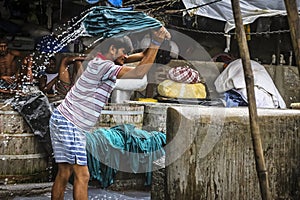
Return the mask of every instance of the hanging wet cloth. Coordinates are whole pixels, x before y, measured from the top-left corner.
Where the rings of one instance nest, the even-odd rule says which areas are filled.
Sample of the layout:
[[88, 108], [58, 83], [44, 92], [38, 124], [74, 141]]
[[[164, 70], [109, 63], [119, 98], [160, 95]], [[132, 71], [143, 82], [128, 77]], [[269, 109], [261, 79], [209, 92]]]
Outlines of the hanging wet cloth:
[[165, 133], [154, 131], [149, 132], [144, 130], [138, 129], [133, 124], [122, 124], [109, 129], [99, 128], [94, 131], [94, 132], [86, 134], [86, 144], [88, 164], [89, 171], [92, 179], [99, 181], [102, 187], [105, 188], [114, 183], [114, 178], [121, 165], [128, 167], [127, 170], [133, 173], [139, 173], [144, 172], [146, 177], [145, 185], [151, 185], [151, 174], [153, 161], [158, 159], [165, 155], [165, 151], [163, 148], [166, 144], [166, 137]]
[[43, 93], [38, 90], [31, 93], [25, 94], [27, 95], [17, 96], [17, 95], [12, 98], [7, 100], [11, 105], [24, 119], [32, 130], [34, 134], [43, 145], [43, 147], [50, 156], [52, 152], [50, 137], [49, 122], [51, 115], [52, 110], [49, 102], [47, 96]]

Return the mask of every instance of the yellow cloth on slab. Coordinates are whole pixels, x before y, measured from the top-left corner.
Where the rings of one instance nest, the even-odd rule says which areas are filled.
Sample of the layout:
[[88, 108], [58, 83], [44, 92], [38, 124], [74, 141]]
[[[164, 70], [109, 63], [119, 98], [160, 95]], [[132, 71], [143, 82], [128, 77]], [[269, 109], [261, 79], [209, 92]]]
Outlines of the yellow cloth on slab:
[[202, 83], [189, 84], [176, 82], [171, 80], [165, 80], [158, 85], [158, 92], [161, 96], [173, 98], [206, 98], [207, 96], [206, 90], [206, 86]]

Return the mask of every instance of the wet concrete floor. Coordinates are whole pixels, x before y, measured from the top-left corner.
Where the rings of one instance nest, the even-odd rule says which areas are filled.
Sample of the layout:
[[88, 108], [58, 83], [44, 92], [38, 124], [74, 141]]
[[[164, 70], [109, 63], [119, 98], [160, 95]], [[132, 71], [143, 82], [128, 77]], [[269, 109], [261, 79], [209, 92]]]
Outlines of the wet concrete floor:
[[[96, 200], [100, 199], [101, 200], [149, 200], [151, 199], [149, 191], [115, 191], [98, 188], [93, 187], [89, 187], [89, 200]], [[18, 194], [13, 194], [14, 191], [11, 191], [11, 198], [7, 197], [10, 195], [6, 195], [7, 199], [14, 200], [49, 200], [51, 199], [51, 195], [50, 191], [51, 189], [51, 185], [47, 185], [44, 190], [45, 191], [44, 193], [36, 194], [33, 193], [34, 188], [24, 188], [26, 187], [25, 185], [22, 189], [20, 186], [19, 192], [14, 192]], [[65, 200], [73, 200], [72, 193], [72, 185], [68, 185], [65, 194]], [[22, 194], [21, 190], [24, 190], [23, 194]]]
[[[150, 193], [145, 192], [135, 191], [118, 192], [105, 190], [99, 189], [90, 189], [89, 192], [89, 199], [91, 200], [95, 200], [99, 199], [100, 200], [150, 200]], [[24, 197], [16, 197], [12, 199], [14, 200], [50, 200], [51, 198], [50, 193], [46, 193], [38, 196]], [[72, 191], [67, 191], [65, 195], [65, 200], [73, 200], [72, 193]]]

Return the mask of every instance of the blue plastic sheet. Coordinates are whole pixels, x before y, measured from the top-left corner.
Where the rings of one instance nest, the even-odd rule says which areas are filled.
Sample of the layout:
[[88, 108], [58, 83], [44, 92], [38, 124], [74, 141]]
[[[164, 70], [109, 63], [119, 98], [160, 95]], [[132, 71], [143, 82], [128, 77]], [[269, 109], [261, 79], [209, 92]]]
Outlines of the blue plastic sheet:
[[121, 0], [108, 0], [108, 2], [112, 5], [116, 7], [122, 7], [122, 5], [123, 1]]

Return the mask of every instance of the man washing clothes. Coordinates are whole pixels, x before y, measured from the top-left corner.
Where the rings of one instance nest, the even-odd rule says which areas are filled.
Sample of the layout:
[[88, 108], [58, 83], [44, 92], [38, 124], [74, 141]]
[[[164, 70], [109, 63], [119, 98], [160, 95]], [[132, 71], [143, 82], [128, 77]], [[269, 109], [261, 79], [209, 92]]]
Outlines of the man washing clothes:
[[[58, 165], [58, 172], [52, 188], [52, 200], [64, 199], [64, 192], [70, 176], [74, 173], [73, 199], [82, 200], [88, 199], [88, 182], [90, 177], [87, 165], [86, 142], [85, 133], [93, 128], [99, 117], [104, 106], [107, 102], [115, 85], [116, 79], [125, 78], [143, 78], [152, 66], [160, 46], [164, 39], [170, 39], [170, 33], [163, 27], [156, 30], [152, 30], [152, 39], [150, 45], [145, 51], [127, 56], [127, 53], [132, 50], [130, 41], [124, 37], [120, 38], [112, 37], [103, 41], [97, 49], [98, 55], [88, 63], [87, 67], [66, 96], [60, 105], [54, 110], [50, 120], [50, 132], [55, 160]], [[136, 68], [124, 66], [125, 62], [135, 62], [140, 61]]]

